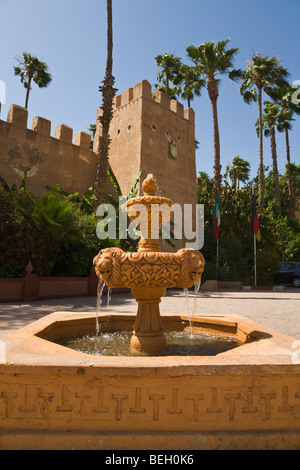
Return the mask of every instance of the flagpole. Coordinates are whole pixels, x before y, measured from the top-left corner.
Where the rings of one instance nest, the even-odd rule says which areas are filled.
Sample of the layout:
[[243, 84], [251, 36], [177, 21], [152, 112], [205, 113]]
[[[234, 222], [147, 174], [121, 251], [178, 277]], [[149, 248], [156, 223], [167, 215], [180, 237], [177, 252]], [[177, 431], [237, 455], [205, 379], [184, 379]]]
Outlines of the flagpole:
[[257, 286], [257, 277], [256, 260], [256, 237], [254, 233], [254, 266], [255, 282], [255, 286]]
[[[254, 232], [253, 236], [254, 244], [254, 270], [255, 282], [255, 286], [257, 286], [257, 274], [256, 257], [256, 236]], [[252, 186], [252, 193], [254, 196], [254, 183]]]
[[216, 269], [216, 276], [218, 282], [218, 273], [219, 257], [219, 239], [217, 239], [217, 254]]
[[214, 236], [217, 241], [216, 265], [216, 277], [218, 281], [218, 275], [219, 255], [219, 247], [220, 227], [221, 220], [220, 213], [220, 203], [219, 190], [217, 190], [217, 193], [214, 207], [213, 212], [213, 216], [215, 220], [215, 231]]

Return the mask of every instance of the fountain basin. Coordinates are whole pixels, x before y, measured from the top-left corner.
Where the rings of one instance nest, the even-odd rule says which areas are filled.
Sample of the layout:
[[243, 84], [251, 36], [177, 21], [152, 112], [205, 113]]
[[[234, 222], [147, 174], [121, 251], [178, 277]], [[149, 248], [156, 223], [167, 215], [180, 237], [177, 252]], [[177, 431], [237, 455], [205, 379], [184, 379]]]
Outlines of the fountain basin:
[[[300, 449], [300, 366], [293, 355], [294, 339], [237, 315], [193, 317], [193, 327], [207, 332], [231, 335], [239, 340], [240, 346], [214, 356], [124, 357], [95, 356], [75, 351], [55, 343], [59, 338], [92, 333], [95, 328], [95, 315], [58, 312], [47, 316], [5, 337], [7, 363], [0, 365], [0, 449], [147, 449], [151, 450], [190, 449]], [[109, 329], [131, 329], [136, 316], [112, 314], [100, 317], [101, 327]], [[164, 316], [162, 318], [166, 330], [189, 328], [188, 316]]]

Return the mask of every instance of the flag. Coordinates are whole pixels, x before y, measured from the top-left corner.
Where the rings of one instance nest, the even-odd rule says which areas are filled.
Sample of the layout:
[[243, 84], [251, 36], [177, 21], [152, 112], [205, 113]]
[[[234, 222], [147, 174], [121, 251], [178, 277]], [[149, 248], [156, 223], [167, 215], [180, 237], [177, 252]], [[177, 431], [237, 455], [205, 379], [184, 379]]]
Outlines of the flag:
[[255, 195], [253, 192], [252, 199], [252, 206], [251, 225], [251, 230], [253, 234], [255, 234], [257, 240], [259, 241], [261, 240], [260, 229], [259, 230], [258, 216], [256, 206], [256, 200]]
[[214, 237], [215, 239], [219, 239], [220, 233], [221, 213], [220, 215], [220, 206], [219, 189], [217, 193], [217, 194], [213, 211], [213, 216], [215, 220], [215, 226]]

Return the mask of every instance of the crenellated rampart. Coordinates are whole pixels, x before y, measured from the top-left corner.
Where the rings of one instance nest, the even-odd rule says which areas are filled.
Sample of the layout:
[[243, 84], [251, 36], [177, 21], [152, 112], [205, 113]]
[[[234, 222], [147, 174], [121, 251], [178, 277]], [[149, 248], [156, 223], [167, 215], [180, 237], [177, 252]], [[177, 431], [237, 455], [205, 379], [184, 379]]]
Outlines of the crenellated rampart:
[[87, 190], [94, 182], [96, 163], [96, 154], [90, 150], [91, 135], [84, 131], [76, 133], [73, 140], [73, 129], [65, 124], [58, 125], [55, 129], [54, 136], [51, 136], [51, 121], [42, 117], [34, 117], [31, 130], [28, 126], [28, 110], [12, 103], [8, 112], [7, 121], [0, 121], [0, 175], [11, 185], [20, 181], [25, 167], [29, 164], [29, 170], [27, 174], [27, 189], [37, 194], [41, 194], [46, 190], [46, 186], [52, 186], [59, 184], [62, 189], [68, 192], [77, 191], [81, 193]]
[[184, 105], [176, 100], [172, 99], [166, 94], [162, 92], [158, 91], [152, 92], [150, 83], [146, 80], [143, 80], [135, 85], [133, 88], [129, 88], [123, 92], [119, 95], [115, 97], [114, 104], [114, 110], [123, 106], [125, 106], [132, 102], [141, 98], [158, 103], [162, 107], [175, 113], [180, 117], [189, 121], [194, 125], [195, 123], [195, 114], [193, 108], [184, 109]]

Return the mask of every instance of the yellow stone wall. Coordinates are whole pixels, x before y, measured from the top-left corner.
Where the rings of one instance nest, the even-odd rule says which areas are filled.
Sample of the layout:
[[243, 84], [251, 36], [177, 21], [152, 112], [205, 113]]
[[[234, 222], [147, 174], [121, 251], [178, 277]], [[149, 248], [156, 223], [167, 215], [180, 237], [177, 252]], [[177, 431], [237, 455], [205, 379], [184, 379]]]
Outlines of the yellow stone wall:
[[31, 130], [27, 127], [28, 117], [28, 111], [20, 106], [12, 104], [8, 112], [7, 121], [0, 120], [0, 175], [11, 185], [20, 183], [25, 167], [29, 164], [29, 170], [27, 174], [27, 189], [39, 195], [46, 191], [46, 186], [53, 186], [58, 183], [63, 191], [83, 193], [93, 184], [96, 165], [96, 155], [89, 149], [91, 138], [90, 134], [83, 132], [76, 133], [73, 143], [73, 129], [64, 124], [57, 126], [53, 136], [51, 136], [51, 122], [43, 117], [34, 117]]

